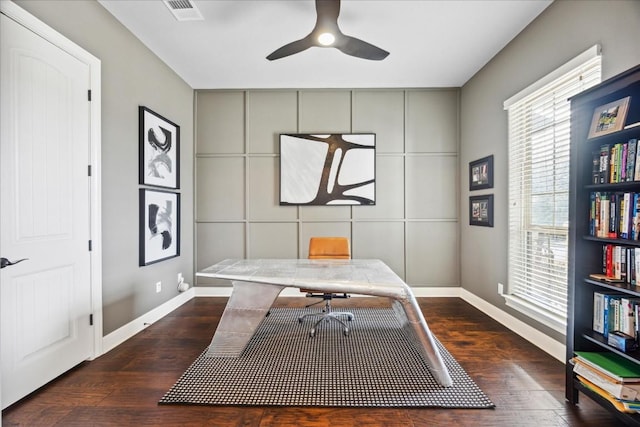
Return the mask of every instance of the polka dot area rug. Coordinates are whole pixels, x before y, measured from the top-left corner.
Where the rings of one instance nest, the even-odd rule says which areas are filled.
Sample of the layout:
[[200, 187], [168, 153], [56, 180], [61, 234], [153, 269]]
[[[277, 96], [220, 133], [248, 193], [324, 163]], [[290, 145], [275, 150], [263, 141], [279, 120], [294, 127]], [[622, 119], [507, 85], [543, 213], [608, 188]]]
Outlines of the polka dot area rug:
[[393, 310], [360, 308], [348, 309], [356, 316], [349, 324], [350, 330], [348, 336], [343, 335], [340, 323], [324, 321], [319, 326], [314, 337], [309, 337], [309, 330], [315, 321], [311, 319], [299, 322], [298, 317], [311, 312], [313, 308], [272, 308], [239, 358], [207, 357], [204, 351], [158, 403], [163, 404], [285, 406], [358, 407], [429, 407], [452, 408], [494, 408], [493, 404], [436, 338], [438, 348], [453, 380], [452, 387], [439, 386], [429, 371], [428, 365], [420, 353], [412, 333], [401, 326]]

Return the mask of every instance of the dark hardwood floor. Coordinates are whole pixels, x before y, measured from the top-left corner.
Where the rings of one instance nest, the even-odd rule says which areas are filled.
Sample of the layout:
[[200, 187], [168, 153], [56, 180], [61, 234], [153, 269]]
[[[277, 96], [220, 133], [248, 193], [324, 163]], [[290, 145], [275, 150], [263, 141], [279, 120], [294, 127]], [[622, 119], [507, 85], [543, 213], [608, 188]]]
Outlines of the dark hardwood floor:
[[[2, 412], [2, 422], [4, 426], [241, 426], [288, 426], [295, 427], [338, 426], [342, 427], [357, 426], [586, 426], [600, 427], [620, 425], [613, 416], [584, 396], [576, 408], [564, 400], [564, 365], [458, 298], [419, 298], [420, 305], [432, 331], [495, 404], [496, 409], [473, 409], [337, 408], [160, 406], [156, 403], [209, 343], [226, 302], [226, 298], [201, 298], [192, 300], [110, 352], [93, 361], [84, 363]], [[335, 306], [387, 306], [387, 299], [369, 298], [352, 298], [347, 301], [336, 302]], [[300, 306], [309, 301], [302, 298], [279, 298], [277, 306]]]

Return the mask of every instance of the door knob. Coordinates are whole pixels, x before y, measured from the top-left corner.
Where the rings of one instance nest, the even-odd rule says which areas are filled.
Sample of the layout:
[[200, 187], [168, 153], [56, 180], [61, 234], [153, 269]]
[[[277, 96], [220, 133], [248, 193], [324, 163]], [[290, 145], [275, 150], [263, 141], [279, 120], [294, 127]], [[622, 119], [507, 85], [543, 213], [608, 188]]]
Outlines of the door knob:
[[27, 258], [24, 258], [13, 262], [8, 260], [8, 259], [3, 257], [1, 258], [0, 259], [0, 269], [4, 268], [8, 266], [14, 265], [23, 261], [27, 260]]

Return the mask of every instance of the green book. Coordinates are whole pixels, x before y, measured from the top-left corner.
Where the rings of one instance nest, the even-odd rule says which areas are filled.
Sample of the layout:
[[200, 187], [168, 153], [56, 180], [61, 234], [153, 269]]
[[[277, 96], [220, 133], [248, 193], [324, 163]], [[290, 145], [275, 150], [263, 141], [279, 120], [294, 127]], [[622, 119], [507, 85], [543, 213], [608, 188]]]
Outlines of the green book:
[[590, 352], [576, 351], [575, 354], [579, 360], [594, 368], [599, 370], [621, 382], [640, 382], [640, 364], [632, 362], [626, 358], [614, 353], [606, 352]]

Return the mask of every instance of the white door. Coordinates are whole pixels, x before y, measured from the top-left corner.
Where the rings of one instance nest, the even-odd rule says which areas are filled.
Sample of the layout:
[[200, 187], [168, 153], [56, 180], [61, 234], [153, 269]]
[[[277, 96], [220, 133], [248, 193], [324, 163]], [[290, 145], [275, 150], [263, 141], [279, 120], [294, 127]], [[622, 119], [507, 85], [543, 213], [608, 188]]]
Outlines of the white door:
[[7, 17], [1, 14], [0, 29], [0, 123], [0, 256], [12, 262], [26, 257], [26, 261], [0, 269], [0, 352], [3, 408], [23, 397], [92, 355], [93, 347], [93, 328], [90, 324], [91, 307], [90, 208], [90, 178], [88, 174], [90, 146], [89, 66]]

